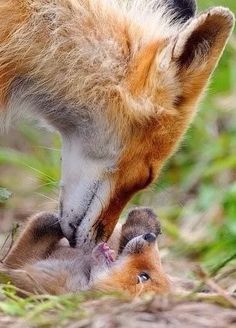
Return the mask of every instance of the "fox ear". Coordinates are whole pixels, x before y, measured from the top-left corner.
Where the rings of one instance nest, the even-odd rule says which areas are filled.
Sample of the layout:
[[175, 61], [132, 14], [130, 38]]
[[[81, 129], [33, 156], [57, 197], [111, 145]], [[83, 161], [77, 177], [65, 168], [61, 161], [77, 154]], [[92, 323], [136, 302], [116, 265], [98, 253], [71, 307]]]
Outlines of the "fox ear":
[[177, 65], [178, 70], [177, 75], [181, 84], [182, 94], [178, 100], [180, 105], [184, 102], [194, 102], [201, 92], [206, 84], [221, 55], [234, 24], [234, 16], [228, 9], [220, 7], [216, 7], [194, 18], [188, 23], [185, 26], [179, 34], [172, 52], [172, 59]]
[[[166, 6], [170, 13], [174, 15], [173, 21], [177, 21], [181, 23], [184, 23], [195, 15], [197, 9], [196, 0], [166, 0], [165, 3]], [[160, 6], [160, 1], [155, 1], [157, 8], [159, 3]]]

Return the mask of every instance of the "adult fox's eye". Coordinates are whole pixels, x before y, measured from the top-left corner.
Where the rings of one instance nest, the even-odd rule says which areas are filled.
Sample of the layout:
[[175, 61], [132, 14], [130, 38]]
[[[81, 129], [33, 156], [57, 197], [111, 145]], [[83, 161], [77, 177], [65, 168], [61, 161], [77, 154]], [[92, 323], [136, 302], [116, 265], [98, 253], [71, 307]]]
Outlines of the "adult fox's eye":
[[138, 283], [144, 283], [150, 279], [150, 277], [147, 273], [143, 272], [144, 273], [140, 273], [138, 276], [137, 284]]

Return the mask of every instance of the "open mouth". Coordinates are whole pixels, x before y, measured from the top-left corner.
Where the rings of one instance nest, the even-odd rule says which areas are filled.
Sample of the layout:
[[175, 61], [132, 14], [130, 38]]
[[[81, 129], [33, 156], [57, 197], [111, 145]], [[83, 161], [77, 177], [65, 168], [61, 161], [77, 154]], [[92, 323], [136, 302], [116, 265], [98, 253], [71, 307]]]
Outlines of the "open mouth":
[[115, 262], [116, 258], [115, 251], [110, 248], [107, 244], [108, 243], [103, 242], [99, 244], [98, 245], [96, 248], [96, 252], [98, 256], [103, 256], [107, 264], [111, 264]]

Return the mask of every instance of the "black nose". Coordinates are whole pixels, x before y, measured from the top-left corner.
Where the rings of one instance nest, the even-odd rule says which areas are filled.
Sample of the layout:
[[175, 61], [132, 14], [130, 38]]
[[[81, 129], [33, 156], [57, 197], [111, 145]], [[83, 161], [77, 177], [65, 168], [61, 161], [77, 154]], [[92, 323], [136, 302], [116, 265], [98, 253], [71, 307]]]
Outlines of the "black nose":
[[151, 243], [152, 242], [156, 241], [156, 237], [157, 238], [155, 234], [153, 233], [148, 233], [143, 235], [143, 239], [146, 240], [146, 241]]

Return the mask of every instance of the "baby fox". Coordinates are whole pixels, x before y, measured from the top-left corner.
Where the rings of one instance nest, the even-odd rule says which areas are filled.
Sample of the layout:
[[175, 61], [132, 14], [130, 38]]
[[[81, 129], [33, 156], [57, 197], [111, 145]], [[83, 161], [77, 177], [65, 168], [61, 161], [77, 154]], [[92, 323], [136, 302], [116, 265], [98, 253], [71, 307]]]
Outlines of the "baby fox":
[[[161, 293], [167, 292], [169, 288], [168, 278], [162, 268], [157, 245], [157, 237], [160, 233], [160, 225], [152, 210], [142, 208], [131, 211], [126, 222], [121, 228], [118, 248], [112, 250], [107, 244], [103, 242], [94, 247], [91, 253], [86, 254], [78, 248], [72, 248], [62, 243], [63, 235], [59, 224], [57, 215], [48, 213], [41, 213], [33, 217], [4, 261], [4, 270], [10, 277], [12, 282], [18, 287], [28, 292], [35, 293], [47, 293], [55, 295], [67, 293], [76, 293], [83, 290], [124, 291], [132, 295], [136, 295], [146, 291]], [[113, 245], [118, 241], [114, 240]]]

